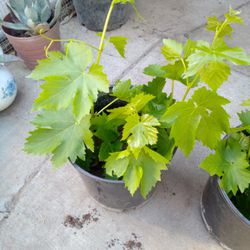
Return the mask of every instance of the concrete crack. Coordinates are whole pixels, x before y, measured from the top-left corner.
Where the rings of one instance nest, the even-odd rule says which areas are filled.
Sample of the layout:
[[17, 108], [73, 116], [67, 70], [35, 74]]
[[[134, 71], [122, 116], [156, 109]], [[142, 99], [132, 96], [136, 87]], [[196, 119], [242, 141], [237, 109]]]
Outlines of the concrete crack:
[[3, 217], [1, 218], [0, 219], [0, 227], [4, 221], [10, 216], [20, 198], [20, 197], [24, 190], [32, 181], [39, 173], [43, 165], [49, 158], [50, 157], [46, 157], [39, 165], [30, 175], [25, 178], [24, 183], [17, 193], [14, 194], [11, 199], [6, 205], [6, 211], [0, 211], [0, 214], [4, 215], [0, 217]]

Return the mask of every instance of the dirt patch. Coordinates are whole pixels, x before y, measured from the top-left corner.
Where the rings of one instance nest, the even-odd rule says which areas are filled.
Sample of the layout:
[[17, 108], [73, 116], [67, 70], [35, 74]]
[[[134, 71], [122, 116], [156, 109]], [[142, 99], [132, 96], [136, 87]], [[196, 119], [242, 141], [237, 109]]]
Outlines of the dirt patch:
[[131, 236], [131, 238], [125, 242], [121, 242], [120, 239], [114, 238], [107, 242], [107, 247], [108, 249], [117, 248], [117, 246], [121, 246], [123, 250], [142, 250], [142, 244], [138, 239], [137, 235], [134, 233], [132, 233]]
[[70, 227], [74, 228], [79, 229], [83, 228], [84, 225], [88, 225], [93, 222], [97, 222], [99, 219], [100, 215], [97, 210], [96, 207], [89, 212], [79, 217], [74, 216], [70, 215], [67, 215], [65, 218], [64, 223], [63, 223], [65, 227]]

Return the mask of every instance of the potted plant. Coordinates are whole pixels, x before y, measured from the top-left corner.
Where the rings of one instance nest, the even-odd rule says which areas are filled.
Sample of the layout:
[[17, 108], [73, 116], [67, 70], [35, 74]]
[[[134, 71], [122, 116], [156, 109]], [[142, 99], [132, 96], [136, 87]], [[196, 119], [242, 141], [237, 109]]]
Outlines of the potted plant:
[[21, 60], [19, 58], [13, 55], [10, 55], [4, 54], [2, 49], [0, 46], [0, 80], [1, 78], [0, 85], [0, 111], [4, 110], [12, 104], [15, 99], [17, 93], [17, 89], [15, 80], [11, 72], [3, 64]]
[[[102, 31], [103, 27], [104, 27], [105, 19], [108, 13], [110, 5], [113, 0], [73, 0], [73, 4], [74, 4], [77, 16], [81, 24], [85, 25], [89, 29], [95, 31]], [[109, 21], [108, 30], [113, 30], [118, 28], [129, 20], [130, 6], [126, 4], [126, 1], [119, 1], [118, 5], [114, 3], [114, 9], [111, 16]], [[134, 5], [134, 0], [128, 2]]]
[[[246, 110], [238, 114], [241, 122], [241, 126], [231, 128], [228, 135], [218, 143], [214, 153], [207, 156], [201, 164], [201, 167], [207, 171], [212, 176], [208, 181], [202, 196], [201, 207], [201, 214], [207, 228], [223, 246], [225, 246], [231, 249], [240, 250], [248, 249], [250, 242], [249, 238], [250, 232], [250, 110]], [[250, 106], [249, 99], [247, 104], [245, 101], [245, 105]]]
[[[215, 26], [209, 28], [216, 32], [212, 46], [206, 41], [193, 41], [189, 39], [184, 45], [170, 39], [163, 39], [162, 52], [168, 62], [167, 66], [151, 65], [145, 69], [144, 73], [153, 76], [153, 80], [146, 84], [137, 86], [132, 84], [130, 80], [118, 81], [109, 93], [110, 84], [100, 64], [100, 60], [106, 40], [114, 44], [120, 54], [124, 57], [125, 47], [127, 41], [125, 37], [111, 37], [105, 40], [110, 15], [108, 15], [103, 31], [97, 57], [94, 61], [92, 51], [93, 47], [81, 41], [71, 40], [65, 45], [65, 53], [59, 52], [48, 52], [48, 58], [41, 61], [29, 77], [38, 80], [46, 80], [41, 86], [42, 91], [34, 104], [33, 109], [39, 111], [33, 122], [36, 127], [31, 133], [25, 144], [25, 151], [34, 154], [52, 154], [53, 166], [58, 167], [70, 160], [81, 174], [87, 185], [90, 193], [103, 204], [113, 208], [125, 209], [139, 204], [152, 194], [151, 190], [160, 179], [162, 170], [166, 170], [176, 148], [177, 147], [187, 155], [192, 151], [196, 138], [211, 148], [215, 148], [222, 134], [229, 129], [229, 116], [223, 108], [230, 101], [217, 94], [217, 90], [230, 74], [230, 63], [246, 65], [250, 65], [250, 58], [244, 53], [243, 49], [230, 47], [223, 40], [224, 27], [219, 29]], [[181, 101], [174, 100], [175, 81], [179, 81], [186, 86], [186, 90]], [[238, 21], [238, 12], [231, 9], [226, 15], [233, 23]], [[172, 91], [168, 94], [163, 91], [168, 79], [172, 81]], [[111, 11], [114, 4], [129, 2], [124, 0], [112, 0]], [[190, 100], [186, 100], [188, 94], [192, 88], [196, 88]], [[229, 33], [230, 24], [225, 27]]]
[[[55, 39], [59, 39], [59, 26], [58, 19], [60, 14], [61, 8], [61, 0], [57, 0], [54, 12], [51, 8], [49, 0], [9, 0], [7, 6], [10, 12], [4, 19], [0, 21], [3, 30], [10, 43], [14, 48], [17, 53], [24, 61], [28, 68], [33, 69], [37, 63], [37, 60], [45, 57], [44, 48], [50, 44], [50, 41], [43, 36], [49, 37]], [[54, 43], [50, 46], [50, 50], [60, 50], [60, 43]]]

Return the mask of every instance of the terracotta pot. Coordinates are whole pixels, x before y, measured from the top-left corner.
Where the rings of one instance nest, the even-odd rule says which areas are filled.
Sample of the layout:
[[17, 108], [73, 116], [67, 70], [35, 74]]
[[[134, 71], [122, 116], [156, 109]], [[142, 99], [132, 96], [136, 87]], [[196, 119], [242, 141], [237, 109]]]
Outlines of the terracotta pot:
[[[14, 31], [3, 26], [3, 30], [10, 43], [14, 48], [20, 58], [24, 60], [24, 62], [29, 69], [33, 69], [37, 64], [37, 60], [45, 58], [45, 50], [44, 48], [49, 45], [50, 41], [38, 35], [37, 36], [27, 37], [19, 37], [14, 35], [15, 33]], [[50, 30], [45, 33], [46, 36], [51, 38], [58, 39], [60, 38], [59, 23], [56, 23]], [[60, 43], [56, 42], [50, 47], [50, 51], [53, 50], [59, 50], [62, 48], [61, 47]], [[8, 14], [3, 20], [11, 22], [11, 16]]]

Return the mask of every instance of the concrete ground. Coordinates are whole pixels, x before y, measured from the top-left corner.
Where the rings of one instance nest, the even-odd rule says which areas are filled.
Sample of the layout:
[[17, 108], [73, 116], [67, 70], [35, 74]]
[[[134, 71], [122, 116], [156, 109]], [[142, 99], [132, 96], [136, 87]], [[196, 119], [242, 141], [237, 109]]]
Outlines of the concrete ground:
[[[146, 205], [137, 209], [121, 213], [110, 211], [104, 208], [93, 200], [89, 195], [78, 173], [68, 164], [58, 170], [52, 170], [50, 161], [48, 157], [36, 157], [27, 155], [22, 151], [24, 140], [31, 128], [30, 121], [34, 115], [30, 112], [34, 98], [39, 94], [39, 83], [25, 78], [30, 72], [22, 63], [15, 63], [8, 66], [16, 77], [18, 88], [18, 94], [13, 106], [0, 113], [0, 229], [0, 250], [19, 250], [28, 249], [35, 250], [60, 249], [85, 250], [126, 249], [165, 250], [217, 250], [221, 249], [218, 243], [209, 235], [204, 226], [200, 215], [199, 206], [202, 190], [209, 175], [198, 168], [198, 163], [208, 153], [206, 149], [198, 145], [192, 154], [187, 160], [179, 151], [175, 156], [168, 171], [164, 173], [154, 196]], [[233, 1], [219, 0], [202, 1], [198, 0], [138, 0], [138, 7], [146, 21], [140, 22], [133, 14], [127, 24], [120, 29], [112, 32], [109, 35], [124, 35], [128, 37], [127, 56], [125, 60], [119, 57], [114, 49], [108, 46], [105, 54], [102, 59], [111, 82], [121, 78], [131, 78], [134, 82], [143, 83], [149, 78], [141, 73], [143, 68], [149, 64], [165, 62], [160, 53], [161, 41], [163, 37], [184, 40], [188, 35], [195, 39], [209, 36], [204, 32], [205, 16], [210, 15], [222, 15], [228, 8], [229, 4], [241, 10], [246, 22], [234, 35], [236, 43], [243, 47], [250, 53], [250, 1], [242, 0]], [[232, 115], [232, 123], [238, 124], [234, 112], [240, 110], [239, 104], [249, 96], [250, 69], [242, 67], [233, 70], [232, 75], [220, 92], [233, 102], [227, 107]], [[77, 19], [73, 18], [70, 22], [61, 26], [62, 38], [81, 38], [98, 46], [98, 38], [95, 34], [79, 24]], [[81, 228], [70, 227], [63, 225], [67, 215], [88, 218]], [[184, 90], [180, 86], [175, 98]]]

